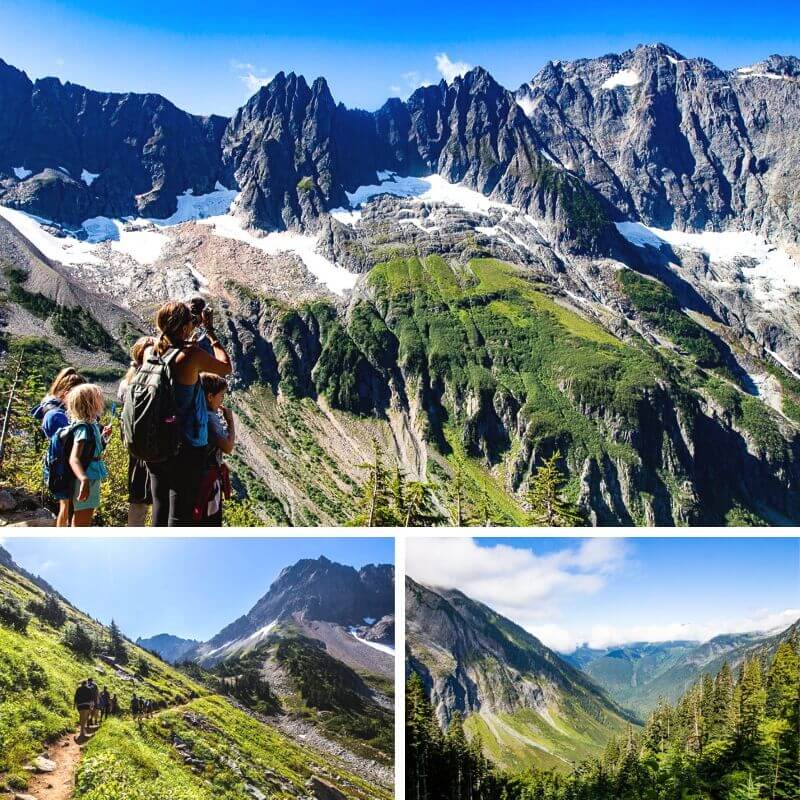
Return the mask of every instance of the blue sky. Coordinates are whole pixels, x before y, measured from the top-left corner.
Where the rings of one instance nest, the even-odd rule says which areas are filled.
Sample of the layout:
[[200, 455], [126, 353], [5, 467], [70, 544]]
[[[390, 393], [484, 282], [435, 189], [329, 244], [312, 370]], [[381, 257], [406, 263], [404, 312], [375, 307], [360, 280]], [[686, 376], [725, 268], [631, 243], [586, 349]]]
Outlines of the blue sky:
[[302, 558], [316, 558], [323, 554], [333, 561], [359, 567], [369, 563], [394, 563], [394, 542], [390, 539], [364, 538], [294, 538], [290, 539], [220, 538], [108, 538], [9, 539], [2, 543], [19, 565], [45, 578], [75, 606], [106, 623], [113, 617], [130, 639], [165, 632], [188, 638], [206, 640], [247, 611], [264, 595], [280, 570]]
[[483, 602], [522, 625], [552, 647], [568, 652], [583, 641], [599, 647], [640, 640], [660, 641], [681, 638], [704, 640], [721, 633], [784, 628], [800, 616], [800, 542], [796, 539], [653, 538], [649, 539], [434, 539], [408, 542], [407, 574], [427, 584], [454, 587]]
[[102, 90], [159, 92], [193, 113], [232, 114], [262, 80], [281, 70], [328, 77], [335, 98], [351, 106], [375, 109], [390, 95], [406, 96], [419, 82], [439, 80], [436, 55], [445, 54], [450, 62], [486, 66], [504, 86], [515, 88], [530, 77], [549, 59], [571, 59], [621, 51], [642, 42], [664, 41], [688, 56], [706, 56], [725, 69], [749, 64], [775, 52], [800, 55], [800, 17], [792, 0], [776, 0], [756, 6], [743, 0], [710, 0], [700, 6], [693, 0], [675, 0], [667, 5], [623, 0], [601, 10], [592, 1], [576, 0], [568, 4], [510, 0], [496, 7], [474, 0], [436, 2], [408, 0], [400, 5], [373, 1], [277, 3], [260, 0], [173, 0], [169, 2], [104, 0], [3, 0], [0, 30], [0, 57], [26, 71], [32, 78], [53, 75]]

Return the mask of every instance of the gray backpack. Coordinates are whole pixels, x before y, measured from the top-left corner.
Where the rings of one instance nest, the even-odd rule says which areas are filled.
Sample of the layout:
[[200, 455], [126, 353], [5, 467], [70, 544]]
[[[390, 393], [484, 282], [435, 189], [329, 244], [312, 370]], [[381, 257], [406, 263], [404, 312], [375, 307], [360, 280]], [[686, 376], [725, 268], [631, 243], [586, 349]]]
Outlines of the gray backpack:
[[177, 453], [181, 438], [181, 427], [177, 412], [171, 368], [171, 364], [179, 351], [173, 347], [163, 357], [153, 349], [149, 350], [143, 363], [127, 387], [121, 419], [122, 435], [131, 455], [145, 462], [154, 463], [166, 461]]

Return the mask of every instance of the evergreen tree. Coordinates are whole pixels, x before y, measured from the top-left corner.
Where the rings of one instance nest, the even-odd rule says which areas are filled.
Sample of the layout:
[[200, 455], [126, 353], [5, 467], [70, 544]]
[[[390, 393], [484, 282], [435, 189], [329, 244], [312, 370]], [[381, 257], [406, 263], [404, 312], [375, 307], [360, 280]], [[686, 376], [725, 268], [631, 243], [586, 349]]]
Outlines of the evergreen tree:
[[109, 630], [109, 638], [108, 649], [109, 653], [115, 660], [119, 664], [124, 665], [128, 663], [128, 654], [122, 634], [114, 620], [112, 619]]
[[[367, 471], [367, 476], [356, 500], [356, 513], [350, 522], [351, 525], [367, 527], [388, 527], [402, 524], [398, 516], [390, 478], [380, 456], [379, 447], [377, 439], [373, 439], [373, 461], [358, 466]], [[402, 482], [397, 490], [398, 495], [402, 495]], [[398, 468], [396, 475], [400, 481], [401, 475]]]
[[95, 648], [95, 642], [80, 622], [76, 622], [65, 630], [63, 637], [62, 643], [80, 657], [85, 658], [89, 658], [93, 655]]
[[745, 662], [739, 684], [740, 693], [739, 702], [739, 741], [746, 746], [754, 744], [760, 737], [760, 728], [765, 716], [766, 694], [763, 684], [761, 664], [757, 658], [752, 658]]
[[401, 492], [402, 506], [397, 509], [398, 514], [403, 516], [403, 524], [408, 527], [430, 526], [440, 521], [441, 517], [435, 507], [431, 483], [419, 481], [412, 481], [405, 484]]
[[531, 525], [547, 527], [559, 527], [580, 525], [584, 521], [577, 506], [563, 497], [563, 489], [565, 480], [558, 466], [558, 462], [561, 458], [561, 452], [557, 451], [541, 464], [529, 481], [526, 498], [529, 508], [529, 521]]

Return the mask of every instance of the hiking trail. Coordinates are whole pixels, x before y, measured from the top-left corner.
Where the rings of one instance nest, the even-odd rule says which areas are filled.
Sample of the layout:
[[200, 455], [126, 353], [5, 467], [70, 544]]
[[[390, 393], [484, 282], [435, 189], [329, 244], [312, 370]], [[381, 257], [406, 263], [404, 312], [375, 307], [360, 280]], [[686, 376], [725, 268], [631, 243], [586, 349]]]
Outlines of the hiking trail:
[[47, 749], [46, 758], [55, 763], [55, 768], [51, 771], [33, 773], [26, 791], [11, 796], [13, 797], [31, 797], [37, 800], [70, 800], [73, 796], [75, 775], [82, 753], [81, 747], [76, 740], [77, 732], [72, 731], [54, 742]]

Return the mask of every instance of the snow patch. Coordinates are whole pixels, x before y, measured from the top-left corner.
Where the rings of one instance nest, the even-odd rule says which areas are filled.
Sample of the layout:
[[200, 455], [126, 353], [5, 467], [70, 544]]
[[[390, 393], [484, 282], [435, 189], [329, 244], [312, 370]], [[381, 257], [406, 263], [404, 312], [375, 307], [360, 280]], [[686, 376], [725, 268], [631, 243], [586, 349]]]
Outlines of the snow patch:
[[635, 70], [629, 69], [624, 69], [614, 74], [604, 81], [600, 88], [605, 89], [612, 89], [620, 86], [627, 87], [632, 87], [641, 83], [641, 77]]
[[671, 246], [704, 252], [712, 264], [732, 264], [741, 259], [747, 259], [749, 263], [737, 264], [745, 281], [749, 284], [754, 299], [765, 305], [800, 291], [800, 264], [792, 256], [753, 233], [736, 231], [691, 233], [653, 228], [636, 223], [625, 222], [615, 224], [623, 236], [640, 248], [646, 245], [657, 247], [667, 244]]
[[358, 641], [376, 650], [387, 654], [393, 657], [395, 656], [395, 650], [393, 647], [375, 642], [370, 641], [358, 636], [355, 628], [349, 628], [349, 633]]
[[375, 618], [368, 617], [364, 617], [363, 619], [364, 623], [368, 625], [372, 625], [376, 622]]
[[99, 177], [99, 173], [90, 173], [84, 168], [81, 173], [81, 179], [87, 186], [91, 186], [94, 181]]
[[350, 210], [340, 207], [331, 211], [330, 214], [333, 218], [342, 223], [351, 226], [355, 226], [361, 219], [363, 213], [359, 210]]
[[162, 250], [169, 238], [159, 231], [132, 229], [119, 220], [115, 220], [105, 217], [96, 217], [84, 221], [82, 226], [87, 234], [87, 241], [92, 244], [98, 244], [110, 240], [110, 245], [113, 250], [129, 256], [141, 264], [146, 265], [154, 263], [160, 257]]
[[164, 219], [153, 219], [153, 223], [159, 226], [170, 226], [193, 220], [200, 220], [216, 216], [227, 214], [237, 194], [237, 190], [228, 190], [217, 181], [214, 191], [203, 195], [195, 196], [192, 189], [187, 189], [184, 194], [177, 197], [177, 211], [169, 217]]
[[516, 98], [517, 105], [520, 107], [526, 116], [531, 117], [535, 109], [535, 105], [532, 99], [526, 96]]
[[201, 224], [213, 225], [215, 235], [244, 242], [270, 255], [287, 252], [298, 255], [310, 273], [334, 292], [343, 295], [354, 287], [358, 276], [330, 261], [316, 251], [318, 237], [289, 231], [273, 232], [263, 236], [257, 236], [243, 228], [239, 220], [229, 214], [201, 220]]
[[23, 180], [32, 175], [32, 171], [21, 166], [19, 167], [14, 167], [13, 171], [15, 175], [19, 180]]
[[43, 226], [52, 224], [48, 220], [0, 205], [0, 216], [8, 222], [48, 259], [68, 265], [91, 264], [101, 265], [102, 261], [93, 253], [95, 246], [91, 243], [71, 237], [58, 237], [46, 230]]
[[378, 172], [378, 178], [381, 183], [358, 187], [353, 193], [346, 192], [351, 209], [337, 208], [330, 213], [343, 221], [345, 214], [357, 209], [372, 198], [385, 194], [406, 198], [413, 198], [421, 202], [446, 204], [459, 207], [470, 212], [485, 214], [493, 207], [511, 212], [517, 212], [511, 205], [491, 200], [479, 192], [462, 185], [451, 183], [440, 176], [435, 174], [422, 178], [410, 177], [402, 177], [392, 172]]

